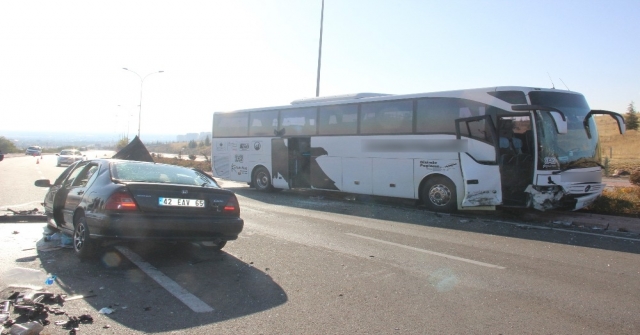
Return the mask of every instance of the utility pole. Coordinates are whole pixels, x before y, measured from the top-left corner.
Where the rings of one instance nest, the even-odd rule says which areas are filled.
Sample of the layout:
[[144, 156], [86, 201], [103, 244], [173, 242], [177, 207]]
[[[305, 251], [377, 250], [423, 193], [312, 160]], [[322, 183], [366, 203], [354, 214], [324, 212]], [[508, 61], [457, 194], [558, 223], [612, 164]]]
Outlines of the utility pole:
[[316, 97], [320, 96], [319, 95], [320, 89], [320, 84], [321, 62], [322, 48], [323, 26], [323, 22], [324, 4], [324, 0], [322, 0], [321, 18], [320, 29], [319, 48], [318, 59], [317, 76]]

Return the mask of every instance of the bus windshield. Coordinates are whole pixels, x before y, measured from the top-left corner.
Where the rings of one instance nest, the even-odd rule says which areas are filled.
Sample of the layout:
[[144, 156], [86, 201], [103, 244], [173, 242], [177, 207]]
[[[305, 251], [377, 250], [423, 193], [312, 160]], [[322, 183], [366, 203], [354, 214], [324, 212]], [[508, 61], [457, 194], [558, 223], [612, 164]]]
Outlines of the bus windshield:
[[599, 138], [593, 117], [588, 120], [591, 131], [591, 138], [588, 137], [584, 127], [583, 121], [590, 109], [583, 95], [573, 93], [533, 91], [529, 93], [531, 104], [552, 107], [556, 108], [564, 113], [567, 119], [567, 134], [558, 134], [550, 114], [538, 111], [536, 115], [536, 125], [539, 142], [538, 149], [538, 169], [545, 170], [561, 170], [599, 166], [600, 161]]

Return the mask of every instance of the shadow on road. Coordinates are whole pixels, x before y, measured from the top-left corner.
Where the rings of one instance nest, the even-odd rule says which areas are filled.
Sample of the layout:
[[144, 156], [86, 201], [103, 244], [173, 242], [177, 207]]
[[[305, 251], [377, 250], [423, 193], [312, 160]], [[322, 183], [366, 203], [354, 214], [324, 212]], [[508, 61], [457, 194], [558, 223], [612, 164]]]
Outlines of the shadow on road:
[[[105, 248], [100, 258], [94, 261], [80, 262], [71, 249], [37, 250], [44, 272], [57, 274], [57, 282], [67, 295], [92, 294], [97, 296], [83, 299], [97, 310], [107, 307], [114, 309], [114, 313], [106, 316], [125, 327], [148, 333], [187, 330], [192, 327], [215, 323], [264, 311], [285, 304], [288, 298], [283, 289], [265, 272], [259, 270], [227, 253], [192, 246], [160, 244], [130, 244], [126, 246], [200, 300], [213, 308], [212, 312], [196, 313], [168, 292], [113, 248]], [[65, 309], [72, 308], [74, 302], [66, 302]]]
[[[478, 233], [563, 244], [640, 254], [640, 237], [620, 234], [614, 234], [622, 239], [605, 238], [605, 233], [574, 227], [567, 227], [564, 222], [554, 225], [549, 220], [550, 213], [536, 221], [539, 212], [532, 209], [501, 209], [494, 211], [463, 211], [453, 214], [442, 214], [428, 211], [415, 200], [372, 196], [354, 195], [344, 193], [314, 190], [289, 190], [273, 193], [258, 192], [253, 188], [232, 186], [229, 184], [225, 187], [244, 197], [270, 204], [369, 218]], [[570, 212], [563, 212], [565, 216]], [[557, 233], [548, 233], [553, 230]]]

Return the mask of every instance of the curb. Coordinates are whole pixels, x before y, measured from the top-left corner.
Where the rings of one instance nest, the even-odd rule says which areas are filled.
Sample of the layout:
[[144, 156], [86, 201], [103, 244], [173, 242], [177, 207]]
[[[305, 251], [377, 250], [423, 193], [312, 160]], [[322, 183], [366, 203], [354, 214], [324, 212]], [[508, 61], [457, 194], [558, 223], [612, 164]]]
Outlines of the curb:
[[47, 218], [46, 219], [46, 215], [3, 215], [5, 216], [0, 216], [0, 223], [11, 223], [32, 222], [46, 222]]

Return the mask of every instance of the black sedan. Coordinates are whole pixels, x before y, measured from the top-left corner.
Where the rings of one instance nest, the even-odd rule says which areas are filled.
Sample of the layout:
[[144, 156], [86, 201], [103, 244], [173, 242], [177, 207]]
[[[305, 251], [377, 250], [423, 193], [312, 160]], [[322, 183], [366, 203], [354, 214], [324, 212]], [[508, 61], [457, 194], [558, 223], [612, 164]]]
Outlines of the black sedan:
[[77, 162], [68, 167], [53, 183], [46, 179], [35, 181], [36, 186], [49, 188], [44, 201], [45, 212], [49, 226], [73, 235], [73, 249], [82, 260], [95, 256], [102, 242], [108, 240], [127, 240], [203, 242], [213, 242], [214, 248], [219, 250], [230, 240], [236, 240], [243, 227], [238, 200], [233, 192], [221, 188], [214, 179], [199, 170], [172, 165], [116, 159], [97, 159]]

